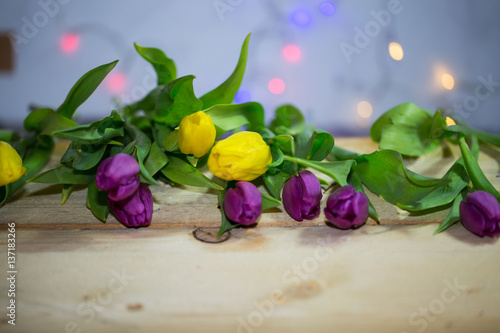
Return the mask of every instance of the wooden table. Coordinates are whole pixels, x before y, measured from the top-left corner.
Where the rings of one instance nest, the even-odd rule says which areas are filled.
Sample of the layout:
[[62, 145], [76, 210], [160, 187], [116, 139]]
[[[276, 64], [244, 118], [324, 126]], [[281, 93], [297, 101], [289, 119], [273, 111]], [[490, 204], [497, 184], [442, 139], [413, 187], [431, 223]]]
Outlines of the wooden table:
[[[0, 210], [0, 261], [3, 268], [0, 274], [1, 308], [0, 332], [326, 332], [498, 332], [500, 324], [500, 244], [497, 238], [480, 238], [470, 233], [459, 223], [437, 237], [432, 234], [448, 211], [422, 216], [409, 214], [370, 195], [382, 218], [380, 225], [371, 221], [356, 231], [343, 231], [327, 226], [323, 215], [312, 221], [295, 222], [280, 208], [264, 213], [256, 227], [234, 229], [227, 241], [216, 244], [201, 242], [193, 237], [193, 231], [201, 226], [208, 234], [218, 228], [220, 219], [215, 193], [193, 188], [172, 187], [165, 185], [152, 187], [155, 203], [153, 221], [151, 227], [137, 230], [124, 228], [112, 216], [105, 225], [95, 219], [85, 206], [85, 189], [75, 191], [65, 205], [60, 207], [60, 186], [30, 184]], [[407, 163], [408, 168], [428, 176], [442, 176], [459, 154], [457, 147], [446, 145], [441, 150]], [[16, 326], [8, 325], [9, 286], [7, 262], [7, 223], [16, 223], [16, 279], [15, 284]], [[500, 188], [499, 167], [500, 151], [490, 147], [482, 146], [479, 162], [495, 187]], [[361, 152], [372, 152], [378, 147], [367, 138], [337, 139], [338, 146]]]

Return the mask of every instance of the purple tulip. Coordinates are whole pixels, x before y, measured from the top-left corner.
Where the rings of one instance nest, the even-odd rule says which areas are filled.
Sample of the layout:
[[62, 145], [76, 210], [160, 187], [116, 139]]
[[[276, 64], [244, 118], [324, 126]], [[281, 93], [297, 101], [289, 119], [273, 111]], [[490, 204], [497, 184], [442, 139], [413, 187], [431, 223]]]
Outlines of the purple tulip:
[[96, 184], [99, 190], [109, 191], [108, 198], [114, 201], [120, 201], [134, 194], [138, 188], [140, 183], [139, 176], [140, 169], [137, 161], [129, 155], [121, 153], [106, 159], [99, 165], [96, 175]]
[[320, 202], [322, 198], [322, 191], [320, 183], [316, 176], [311, 171], [303, 170], [298, 172], [298, 176], [293, 175], [285, 184], [283, 188], [283, 206], [291, 217], [298, 221], [302, 221], [304, 218], [309, 220], [319, 215], [320, 211]]
[[369, 202], [365, 194], [361, 192], [356, 192], [355, 186], [347, 185], [336, 190], [328, 197], [327, 204], [324, 210], [325, 215], [331, 224], [340, 229], [348, 229], [358, 227], [364, 224], [368, 218]]
[[241, 181], [236, 183], [236, 188], [227, 189], [223, 203], [224, 212], [227, 218], [232, 221], [244, 225], [250, 225], [254, 223], [261, 214], [262, 208], [262, 197], [260, 192], [255, 185], [249, 182]]
[[153, 201], [151, 192], [147, 185], [141, 183], [137, 191], [131, 196], [125, 199], [119, 201], [115, 201], [108, 198], [108, 206], [117, 219], [127, 227], [144, 227], [149, 225], [151, 221], [153, 209]]
[[483, 191], [477, 191], [467, 195], [466, 200], [460, 203], [460, 213], [462, 224], [471, 232], [481, 237], [488, 236], [492, 237], [495, 236], [500, 235], [500, 205], [496, 198], [490, 193]]

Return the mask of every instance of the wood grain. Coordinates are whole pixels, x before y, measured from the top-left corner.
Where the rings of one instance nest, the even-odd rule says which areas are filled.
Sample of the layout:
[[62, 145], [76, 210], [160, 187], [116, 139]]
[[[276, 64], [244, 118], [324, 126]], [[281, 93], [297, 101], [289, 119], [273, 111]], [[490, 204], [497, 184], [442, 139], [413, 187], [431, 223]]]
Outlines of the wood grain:
[[[316, 332], [497, 332], [500, 323], [500, 244], [497, 238], [480, 238], [470, 233], [459, 224], [436, 236], [432, 235], [446, 211], [423, 216], [408, 215], [372, 195], [382, 218], [381, 225], [369, 224], [357, 230], [342, 231], [326, 225], [322, 216], [310, 222], [301, 223], [291, 220], [281, 209], [265, 213], [257, 226], [231, 230], [228, 241], [216, 244], [201, 242], [192, 235], [198, 226], [216, 229], [220, 224], [215, 194], [191, 188], [152, 187], [156, 209], [152, 227], [140, 229], [127, 229], [112, 218], [105, 224], [99, 223], [85, 207], [85, 190], [76, 191], [64, 206], [60, 206], [60, 187], [37, 184], [30, 184], [1, 210], [0, 263], [4, 268], [0, 274], [1, 306], [0, 332], [207, 332], [211, 333]], [[16, 222], [16, 326], [8, 325], [6, 316], [7, 292], [7, 222]], [[442, 176], [459, 154], [457, 147], [445, 146], [440, 150], [424, 158], [407, 162], [411, 169], [429, 176]], [[498, 189], [499, 152], [484, 145], [479, 161], [489, 178]], [[368, 138], [337, 139], [337, 145], [360, 152], [371, 152], [377, 148]]]

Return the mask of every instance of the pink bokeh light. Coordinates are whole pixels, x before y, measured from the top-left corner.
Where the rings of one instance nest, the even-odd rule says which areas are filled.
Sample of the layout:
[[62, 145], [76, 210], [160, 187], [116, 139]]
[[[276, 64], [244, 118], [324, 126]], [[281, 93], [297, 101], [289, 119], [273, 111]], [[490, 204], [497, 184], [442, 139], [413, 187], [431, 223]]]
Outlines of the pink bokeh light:
[[65, 53], [72, 53], [76, 52], [79, 48], [80, 44], [80, 37], [78, 34], [74, 33], [66, 33], [61, 37], [60, 42], [60, 46], [61, 50]]
[[280, 94], [284, 92], [286, 86], [283, 80], [279, 78], [273, 78], [273, 79], [269, 81], [268, 87], [271, 93], [276, 94]]
[[300, 60], [302, 55], [300, 48], [297, 45], [293, 44], [287, 44], [283, 49], [283, 56], [287, 61], [292, 62], [296, 62]]
[[126, 78], [124, 74], [120, 72], [110, 74], [107, 79], [107, 86], [110, 91], [115, 93], [122, 92], [124, 89], [126, 85]]

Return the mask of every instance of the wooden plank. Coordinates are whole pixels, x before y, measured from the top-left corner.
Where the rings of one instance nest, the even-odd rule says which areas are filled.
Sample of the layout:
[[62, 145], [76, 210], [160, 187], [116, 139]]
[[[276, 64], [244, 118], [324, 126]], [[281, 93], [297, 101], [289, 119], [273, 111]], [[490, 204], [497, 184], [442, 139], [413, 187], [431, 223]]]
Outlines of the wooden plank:
[[[99, 222], [85, 206], [86, 188], [81, 188], [74, 192], [64, 206], [60, 206], [61, 194], [61, 187], [57, 185], [35, 184], [28, 184], [23, 191], [10, 200], [0, 211], [2, 224], [11, 221], [19, 221], [22, 213], [22, 221], [19, 228], [93, 228], [106, 229], [123, 227], [114, 217], [110, 216], [106, 224]], [[171, 228], [203, 226], [216, 226], [220, 224], [220, 214], [217, 208], [217, 193], [211, 190], [182, 186], [173, 187], [163, 184], [159, 186], [151, 186], [154, 199], [154, 213], [151, 228]], [[457, 146], [445, 143], [441, 149], [420, 158], [407, 161], [407, 166], [414, 171], [430, 177], [441, 177], [461, 154]], [[447, 216], [447, 210], [424, 215], [412, 214], [401, 210], [372, 194], [368, 194], [381, 217], [381, 224], [439, 223]], [[326, 224], [323, 213], [313, 221], [296, 222], [287, 215], [283, 208], [279, 207], [264, 213], [258, 222], [260, 226], [317, 226]], [[500, 188], [499, 167], [498, 160], [499, 150], [488, 146], [482, 146], [479, 162], [487, 176], [496, 188]], [[338, 146], [362, 153], [369, 153], [377, 150], [377, 145], [368, 138], [340, 138], [335, 142]], [[60, 143], [52, 160], [50, 167], [56, 166], [66, 144]], [[327, 198], [326, 194], [323, 199], [322, 208]], [[367, 224], [376, 224], [371, 219]]]
[[[142, 332], [384, 332], [496, 332], [500, 323], [500, 244], [497, 239], [480, 239], [458, 225], [437, 236], [432, 236], [434, 225], [403, 225], [369, 226], [357, 230], [343, 231], [327, 227], [278, 228], [261, 227], [232, 230], [233, 236], [226, 242], [218, 244], [201, 243], [192, 237], [192, 228], [162, 229], [66, 230], [41, 230], [19, 229], [16, 234], [17, 268], [17, 319], [15, 327], [8, 325], [4, 313], [0, 325], [1, 332]], [[4, 269], [0, 275], [1, 303], [5, 305], [6, 273]], [[0, 231], [1, 248], [6, 248], [6, 231]], [[6, 263], [6, 251], [0, 251], [0, 262]]]

